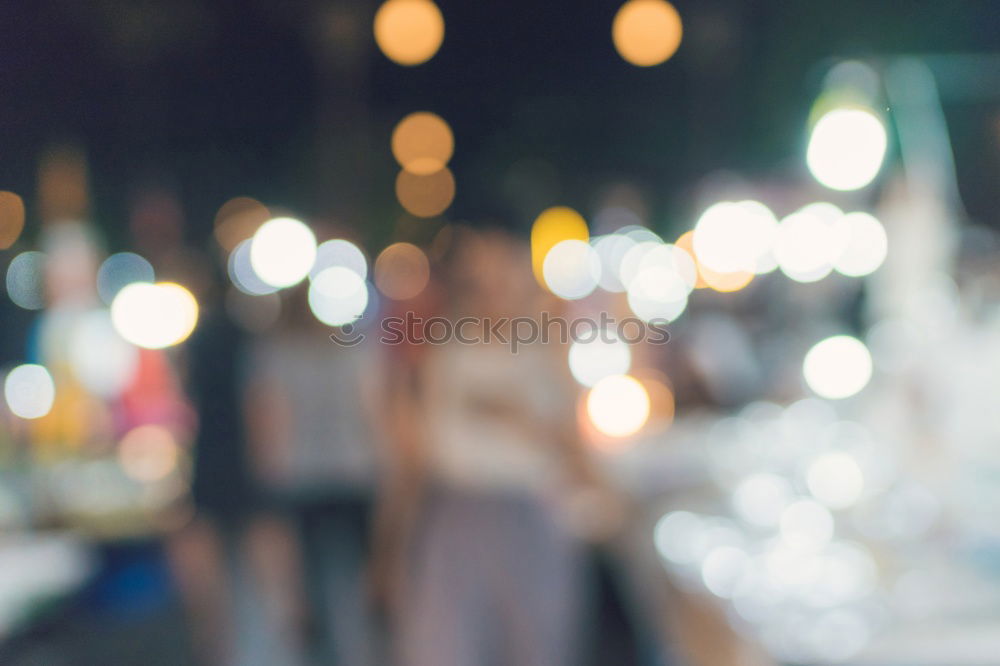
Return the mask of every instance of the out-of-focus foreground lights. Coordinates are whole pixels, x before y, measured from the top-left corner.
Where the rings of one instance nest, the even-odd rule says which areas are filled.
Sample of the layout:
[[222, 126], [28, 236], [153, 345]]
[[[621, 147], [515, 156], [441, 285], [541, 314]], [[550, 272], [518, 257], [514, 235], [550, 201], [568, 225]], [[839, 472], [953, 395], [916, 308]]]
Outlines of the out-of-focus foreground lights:
[[820, 117], [813, 128], [808, 145], [806, 160], [809, 170], [820, 183], [832, 189], [844, 191], [856, 190], [869, 184], [879, 172], [885, 155], [887, 144], [886, 130], [880, 118], [868, 109], [856, 108], [843, 108], [830, 111]]
[[835, 205], [826, 203], [817, 203], [808, 205], [783, 219], [779, 225], [774, 248], [774, 254], [781, 272], [792, 280], [805, 283], [817, 281], [829, 275], [835, 262], [843, 251], [849, 240], [845, 234], [846, 228], [838, 224], [844, 214]]
[[630, 308], [635, 315], [647, 323], [674, 321], [687, 307], [689, 293], [693, 285], [688, 284], [677, 271], [664, 266], [656, 265], [642, 269], [628, 284], [627, 299]]
[[360, 278], [365, 279], [368, 274], [368, 264], [364, 253], [358, 246], [348, 240], [340, 239], [333, 239], [321, 243], [318, 247], [315, 261], [309, 275], [312, 280], [321, 272], [326, 269], [338, 266], [346, 268], [357, 274]]
[[250, 197], [235, 197], [222, 205], [216, 214], [213, 235], [220, 246], [227, 251], [232, 252], [238, 244], [250, 238], [261, 225], [272, 217], [268, 208], [260, 202]]
[[628, 345], [618, 337], [613, 327], [608, 327], [603, 330], [593, 329], [588, 335], [577, 340], [571, 346], [569, 352], [569, 367], [574, 378], [583, 385], [591, 387], [606, 377], [614, 375], [622, 375], [628, 372], [631, 364], [631, 352]]
[[118, 397], [133, 380], [139, 365], [139, 353], [135, 346], [122, 338], [115, 329], [110, 314], [107, 310], [101, 309], [84, 314], [76, 323], [71, 331], [68, 348], [70, 365], [77, 380], [87, 389], [96, 395], [110, 399]]
[[430, 279], [430, 265], [426, 254], [418, 247], [410, 243], [400, 242], [386, 247], [376, 258], [373, 272], [375, 285], [383, 295], [395, 300], [405, 300], [415, 297], [423, 291]]
[[693, 250], [699, 264], [716, 273], [765, 272], [773, 268], [773, 262], [770, 257], [778, 225], [775, 215], [762, 203], [750, 200], [736, 202], [723, 201], [710, 206], [700, 217], [695, 227], [693, 237]]
[[36, 419], [47, 415], [51, 409], [55, 398], [55, 387], [52, 377], [45, 367], [35, 364], [23, 364], [12, 369], [6, 377], [4, 385], [4, 393], [8, 408], [14, 415], [26, 419]]
[[560, 242], [566, 240], [574, 240], [589, 241], [589, 232], [586, 222], [578, 212], [571, 208], [563, 206], [547, 208], [537, 217], [532, 226], [530, 241], [532, 260], [532, 270], [539, 284], [545, 286], [543, 270], [545, 260], [551, 249]]
[[165, 426], [154, 424], [147, 424], [132, 429], [125, 435], [120, 443], [118, 453], [119, 464], [127, 475], [137, 481], [145, 483], [160, 481], [170, 475], [177, 467], [180, 451], [174, 436]]
[[554, 294], [566, 300], [574, 300], [582, 298], [593, 292], [597, 285], [601, 275], [601, 264], [599, 254], [584, 240], [564, 240], [553, 246], [546, 256], [543, 265], [543, 275], [545, 286]]
[[430, 173], [415, 173], [405, 169], [401, 170], [397, 176], [395, 187], [397, 198], [404, 209], [413, 216], [426, 218], [437, 216], [444, 212], [451, 204], [455, 196], [456, 186], [453, 174], [446, 166]]
[[864, 489], [864, 476], [860, 466], [853, 456], [843, 451], [832, 451], [823, 454], [815, 459], [808, 467], [806, 479], [810, 493], [818, 500], [832, 509], [842, 509], [852, 506], [861, 496]]
[[115, 329], [122, 338], [140, 347], [151, 349], [165, 348], [183, 342], [195, 328], [198, 318], [198, 304], [192, 294], [182, 286], [174, 283], [163, 282], [154, 284], [146, 283], [134, 283], [123, 288], [115, 298], [111, 306], [111, 317]]
[[6, 249], [12, 246], [18, 239], [23, 231], [25, 218], [25, 208], [21, 197], [10, 191], [0, 191], [0, 249]]
[[819, 396], [830, 399], [842, 399], [858, 394], [868, 383], [872, 374], [872, 358], [866, 346], [856, 338], [844, 335], [838, 335], [826, 339], [813, 346], [807, 353], [803, 362], [803, 375], [808, 386]]
[[738, 484], [732, 495], [732, 503], [734, 511], [741, 519], [755, 526], [769, 528], [777, 526], [783, 511], [793, 500], [795, 493], [790, 483], [783, 477], [769, 473], [757, 473], [747, 477]]
[[614, 375], [602, 379], [590, 389], [586, 401], [587, 413], [593, 426], [602, 434], [612, 437], [625, 437], [635, 434], [644, 426], [649, 416], [650, 408], [649, 396], [641, 383], [630, 375]]
[[430, 0], [387, 0], [377, 11], [374, 22], [374, 35], [379, 48], [388, 58], [401, 65], [412, 66], [421, 64], [432, 58], [441, 46], [444, 36], [445, 28], [443, 16], [437, 6]]
[[782, 513], [780, 520], [780, 529], [783, 540], [789, 545], [798, 548], [817, 550], [829, 543], [833, 536], [835, 527], [833, 518], [828, 509], [814, 500], [800, 499], [788, 506]]
[[292, 218], [283, 217], [272, 219], [264, 223], [254, 234], [250, 248], [250, 260], [254, 273], [267, 284], [274, 287], [283, 288], [292, 286], [304, 279], [311, 269], [315, 260], [317, 247], [315, 236], [310, 228], [302, 222]]
[[861, 277], [871, 274], [884, 263], [888, 250], [888, 240], [884, 227], [878, 219], [869, 214], [861, 212], [853, 212], [843, 216], [838, 224], [842, 226], [848, 238], [846, 246], [834, 263], [835, 270], [844, 275], [852, 277]]
[[9, 297], [16, 305], [24, 309], [35, 310], [43, 308], [45, 304], [43, 272], [45, 259], [45, 255], [37, 251], [27, 251], [19, 254], [12, 259], [6, 274], [6, 286]]
[[229, 256], [227, 263], [227, 269], [230, 280], [239, 291], [249, 295], [265, 295], [275, 293], [278, 288], [263, 281], [255, 272], [251, 260], [252, 239], [248, 238], [238, 243]]
[[97, 275], [97, 290], [100, 297], [106, 304], [110, 304], [119, 291], [129, 284], [137, 282], [153, 282], [155, 278], [155, 272], [149, 261], [137, 254], [130, 252], [120, 252], [110, 256], [100, 265]]
[[636, 243], [624, 234], [614, 233], [603, 236], [592, 238], [591, 243], [600, 258], [602, 268], [599, 286], [603, 289], [610, 292], [625, 292], [625, 286], [621, 281], [619, 277], [622, 261], [625, 255]]
[[618, 11], [612, 24], [612, 38], [616, 49], [623, 59], [636, 66], [654, 66], [666, 61], [675, 53], [681, 42], [683, 30], [681, 19], [676, 9], [670, 3], [663, 0], [628, 0]]
[[333, 266], [322, 271], [311, 281], [308, 293], [308, 300], [311, 311], [318, 320], [330, 326], [341, 326], [352, 322], [361, 317], [367, 307], [369, 298], [367, 285], [363, 279], [351, 269], [341, 266]]
[[711, 593], [718, 597], [727, 599], [732, 597], [742, 579], [750, 559], [748, 554], [741, 548], [729, 545], [725, 545], [711, 549], [705, 557], [701, 567], [702, 582]]
[[403, 118], [394, 129], [391, 140], [392, 152], [399, 165], [405, 170], [418, 175], [428, 175], [440, 170], [446, 166], [452, 155], [454, 147], [453, 133], [447, 122], [437, 115], [429, 112], [414, 112]]

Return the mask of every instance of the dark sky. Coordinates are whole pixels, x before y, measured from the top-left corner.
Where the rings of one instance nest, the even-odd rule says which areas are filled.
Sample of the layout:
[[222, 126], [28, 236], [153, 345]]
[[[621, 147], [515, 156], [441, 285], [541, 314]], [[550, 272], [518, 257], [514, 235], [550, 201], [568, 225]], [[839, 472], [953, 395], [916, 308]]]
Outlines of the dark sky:
[[[676, 0], [686, 33], [678, 54], [663, 66], [640, 70], [621, 61], [610, 42], [610, 24], [620, 2], [588, 0], [437, 0], [447, 22], [444, 46], [432, 61], [416, 68], [398, 67], [379, 54], [369, 33], [375, 2], [152, 0], [3, 0], [0, 4], [0, 187], [23, 194], [31, 212], [40, 151], [55, 142], [74, 141], [87, 149], [95, 218], [114, 246], [124, 244], [129, 203], [143, 187], [173, 190], [184, 206], [190, 239], [204, 238], [218, 206], [233, 195], [250, 195], [310, 216], [337, 216], [374, 244], [389, 238], [400, 214], [392, 192], [395, 167], [388, 149], [392, 124], [411, 110], [430, 109], [444, 116], [456, 132], [456, 151], [452, 163], [459, 194], [448, 216], [459, 219], [499, 218], [524, 227], [533, 207], [565, 202], [591, 213], [598, 193], [613, 182], [628, 181], [643, 190], [659, 228], [679, 228], [690, 213], [692, 185], [716, 169], [732, 169], [752, 176], [801, 178], [803, 127], [825, 63], [836, 57], [872, 57], [903, 53], [1000, 52], [1000, 1], [798, 1]], [[946, 109], [959, 161], [963, 192], [973, 216], [997, 226], [1000, 201], [1000, 92], [994, 83], [976, 97], [948, 101]]]

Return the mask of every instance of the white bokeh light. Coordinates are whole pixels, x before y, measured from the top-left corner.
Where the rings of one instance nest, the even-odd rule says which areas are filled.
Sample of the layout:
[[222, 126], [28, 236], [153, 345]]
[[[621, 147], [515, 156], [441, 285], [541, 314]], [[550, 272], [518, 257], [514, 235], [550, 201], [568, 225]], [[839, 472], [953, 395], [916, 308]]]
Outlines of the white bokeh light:
[[356, 272], [344, 266], [333, 266], [322, 271], [312, 279], [308, 293], [308, 300], [311, 311], [318, 320], [330, 326], [340, 326], [351, 323], [362, 316], [368, 304], [369, 296], [367, 284]]
[[368, 275], [368, 263], [364, 254], [357, 245], [347, 240], [341, 239], [333, 239], [323, 242], [318, 246], [314, 263], [309, 273], [310, 279], [315, 279], [323, 270], [334, 267], [343, 267], [351, 270], [364, 280]]
[[120, 290], [111, 305], [111, 318], [115, 329], [121, 337], [135, 345], [150, 349], [159, 349], [177, 344], [185, 340], [195, 328], [198, 318], [198, 305], [192, 294], [179, 284], [163, 282], [154, 284], [144, 283], [133, 283]]
[[602, 268], [598, 286], [609, 292], [623, 292], [626, 288], [619, 277], [623, 258], [630, 249], [636, 245], [635, 241], [623, 234], [614, 233], [592, 239], [591, 243], [600, 258]]
[[852, 109], [836, 109], [828, 112], [819, 119], [812, 130], [807, 150], [806, 161], [809, 169], [817, 181], [829, 188], [843, 191], [856, 190], [869, 184], [879, 172], [885, 155], [887, 144], [886, 130], [881, 120], [871, 110], [856, 108]]
[[71, 332], [68, 347], [70, 365], [75, 376], [81, 384], [96, 395], [107, 398], [114, 398], [121, 394], [133, 379], [139, 365], [139, 353], [135, 346], [122, 338], [115, 329], [109, 312], [103, 309], [87, 313], [75, 324]]
[[829, 543], [833, 536], [834, 530], [834, 520], [828, 509], [817, 501], [806, 499], [801, 499], [788, 506], [782, 513], [780, 521], [780, 529], [783, 540], [792, 547], [806, 549], [819, 549]]
[[47, 415], [51, 409], [55, 398], [55, 387], [52, 377], [45, 367], [35, 364], [25, 364], [13, 368], [8, 374], [5, 380], [4, 387], [5, 398], [9, 409], [14, 415], [26, 419], [36, 419]]
[[255, 232], [250, 249], [250, 261], [254, 271], [259, 278], [269, 285], [281, 288], [293, 286], [306, 277], [313, 266], [316, 257], [317, 249], [315, 236], [310, 228], [301, 221], [291, 218], [274, 218], [265, 223]]
[[654, 266], [644, 269], [630, 281], [627, 296], [629, 307], [636, 316], [646, 322], [673, 321], [682, 314], [687, 305], [690, 286], [675, 270], [662, 266]]
[[803, 362], [803, 374], [807, 384], [818, 396], [831, 399], [842, 399], [855, 395], [867, 385], [872, 375], [872, 358], [866, 346], [858, 339], [850, 336], [840, 335], [825, 339], [813, 346], [807, 353]]
[[250, 255], [252, 243], [252, 239], [246, 239], [237, 244], [229, 256], [227, 264], [227, 270], [231, 281], [238, 290], [249, 295], [268, 295], [278, 291], [278, 287], [266, 283], [257, 275], [253, 268]]
[[846, 246], [834, 263], [835, 270], [844, 275], [852, 277], [861, 277], [871, 274], [881, 266], [887, 256], [888, 240], [884, 227], [878, 219], [871, 215], [863, 212], [853, 212], [843, 216], [838, 223], [843, 229], [847, 239]]
[[612, 437], [623, 437], [631, 435], [640, 430], [647, 421], [650, 410], [650, 401], [647, 391], [639, 381], [628, 375], [613, 375], [600, 380], [589, 391], [586, 401], [587, 413], [593, 425], [599, 432]]
[[774, 527], [778, 524], [783, 510], [793, 501], [795, 494], [791, 485], [785, 478], [769, 473], [757, 473], [747, 477], [740, 482], [735, 489], [731, 499], [734, 511], [742, 520], [759, 527]]
[[762, 203], [750, 200], [736, 202], [724, 201], [715, 204], [706, 209], [697, 222], [693, 234], [693, 249], [699, 263], [711, 270], [722, 273], [749, 272], [766, 272], [773, 269], [773, 261], [769, 258], [777, 229], [777, 221], [772, 212]]
[[836, 259], [840, 256], [847, 244], [846, 228], [839, 223], [843, 214], [835, 205], [826, 203], [815, 203], [804, 207], [783, 219], [778, 227], [774, 245], [774, 256], [781, 271], [792, 280], [805, 283], [817, 281], [827, 276], [832, 270]]
[[553, 246], [545, 256], [543, 264], [543, 274], [546, 285], [552, 293], [566, 300], [575, 300], [585, 297], [594, 291], [601, 276], [601, 261], [599, 255], [587, 242], [579, 240], [563, 240]]
[[574, 378], [583, 385], [590, 387], [606, 377], [613, 375], [623, 375], [629, 371], [631, 363], [631, 352], [629, 346], [617, 336], [614, 328], [608, 327], [602, 331], [592, 330], [589, 335], [572, 343], [569, 352], [569, 367]]
[[854, 457], [844, 451], [833, 451], [822, 454], [811, 462], [807, 470], [806, 479], [810, 494], [831, 509], [844, 509], [856, 503], [861, 496], [864, 489], [864, 476], [860, 466]]
[[150, 262], [140, 255], [130, 252], [120, 252], [110, 256], [100, 265], [97, 275], [97, 287], [98, 293], [103, 302], [109, 305], [120, 290], [129, 284], [136, 282], [153, 282], [155, 278], [155, 272]]

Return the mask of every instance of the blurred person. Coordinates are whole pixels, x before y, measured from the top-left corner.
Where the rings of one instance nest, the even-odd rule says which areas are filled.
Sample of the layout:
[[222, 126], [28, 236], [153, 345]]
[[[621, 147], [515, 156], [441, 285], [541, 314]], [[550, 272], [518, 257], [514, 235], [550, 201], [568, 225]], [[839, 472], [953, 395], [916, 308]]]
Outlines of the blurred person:
[[369, 425], [371, 360], [369, 345], [341, 346], [330, 340], [329, 331], [312, 316], [303, 287], [291, 293], [277, 328], [254, 342], [248, 365], [250, 371], [244, 407], [255, 472], [266, 494], [283, 519], [273, 522], [270, 534], [270, 567], [275, 585], [274, 595], [283, 595], [287, 621], [305, 620], [305, 647], [308, 663], [363, 666], [375, 660], [375, 637], [363, 575], [367, 555], [369, 515], [375, 480], [376, 462]]
[[[385, 506], [411, 510], [406, 517], [384, 510], [382, 532], [404, 536], [405, 572], [397, 608], [399, 662], [405, 666], [474, 666], [481, 664], [556, 666], [573, 663], [584, 576], [580, 543], [561, 517], [560, 502], [575, 482], [595, 480], [575, 433], [575, 395], [561, 345], [532, 342], [519, 346], [516, 353], [503, 340], [485, 338], [491, 318], [537, 316], [543, 298], [531, 276], [528, 248], [505, 233], [490, 231], [461, 233], [454, 248], [448, 281], [448, 312], [453, 322], [466, 320], [461, 332], [479, 341], [467, 344], [454, 340], [424, 347], [411, 361], [412, 405], [398, 399], [393, 416], [405, 420], [395, 428], [404, 435], [389, 442], [397, 450], [396, 481], [386, 484]], [[398, 500], [401, 495], [419, 503]]]

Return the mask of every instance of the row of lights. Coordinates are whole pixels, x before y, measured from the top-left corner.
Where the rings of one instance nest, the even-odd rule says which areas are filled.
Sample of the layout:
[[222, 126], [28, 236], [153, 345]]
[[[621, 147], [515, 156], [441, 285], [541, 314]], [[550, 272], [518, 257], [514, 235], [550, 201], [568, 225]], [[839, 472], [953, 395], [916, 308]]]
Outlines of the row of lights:
[[[432, 0], [387, 0], [377, 10], [373, 26], [374, 37], [379, 48], [387, 58], [400, 65], [415, 66], [429, 61], [439, 50], [445, 35], [445, 22], [440, 10]], [[614, 18], [611, 31], [613, 44], [622, 58], [633, 65], [645, 67], [658, 65], [669, 59], [679, 48], [683, 32], [681, 18], [672, 4], [663, 0], [628, 0], [619, 9]]]

